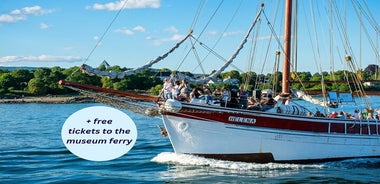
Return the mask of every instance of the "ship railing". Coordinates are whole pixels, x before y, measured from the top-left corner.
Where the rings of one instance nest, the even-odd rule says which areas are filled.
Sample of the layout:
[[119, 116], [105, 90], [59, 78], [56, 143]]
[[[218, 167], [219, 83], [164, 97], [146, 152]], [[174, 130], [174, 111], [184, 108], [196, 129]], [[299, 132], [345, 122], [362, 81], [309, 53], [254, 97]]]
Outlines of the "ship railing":
[[[347, 134], [348, 132], [348, 128], [352, 127], [356, 125], [359, 125], [359, 134], [362, 135], [363, 135], [363, 125], [367, 125], [367, 132], [366, 134], [370, 135], [380, 135], [379, 132], [379, 127], [380, 121], [377, 119], [360, 119], [358, 120], [351, 121], [349, 122], [345, 121], [344, 124], [344, 133]], [[328, 132], [329, 134], [333, 132], [331, 132], [331, 127], [333, 123], [329, 121], [328, 126]], [[372, 133], [371, 129], [371, 125], [374, 125], [376, 130], [375, 131], [373, 134]], [[352, 124], [354, 125], [351, 125]]]

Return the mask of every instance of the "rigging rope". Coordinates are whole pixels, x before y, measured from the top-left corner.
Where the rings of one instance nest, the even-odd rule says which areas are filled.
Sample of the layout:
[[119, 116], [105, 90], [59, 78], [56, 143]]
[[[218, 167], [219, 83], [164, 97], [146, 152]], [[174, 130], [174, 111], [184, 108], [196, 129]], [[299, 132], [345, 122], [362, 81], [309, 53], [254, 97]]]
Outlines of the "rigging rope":
[[83, 94], [88, 97], [92, 98], [97, 102], [105, 104], [121, 109], [127, 109], [131, 111], [139, 114], [151, 116], [155, 116], [159, 114], [159, 109], [157, 105], [155, 103], [147, 101], [146, 102], [125, 96], [124, 97], [118, 96], [107, 95], [107, 94], [99, 92], [95, 92], [88, 90], [86, 90], [71, 86], [64, 86], [75, 91], [77, 91]]
[[88, 56], [86, 58], [83, 64], [88, 61], [88, 60], [91, 56], [95, 50], [100, 44], [102, 40], [103, 40], [105, 36], [108, 32], [113, 24], [119, 16], [120, 14], [126, 6], [128, 2], [128, 0], [125, 0], [121, 8], [119, 9], [114, 17], [110, 23], [107, 27], [106, 29], [98, 40], [94, 47], [90, 52]]
[[[380, 58], [380, 56], [378, 52], [377, 51], [375, 44], [374, 44], [372, 39], [371, 39], [367, 29], [365, 28], [367, 27], [362, 27], [364, 30], [364, 32], [367, 37], [369, 44], [370, 42], [371, 47], [373, 50], [376, 56], [376, 58]], [[364, 15], [366, 15], [365, 12], [358, 12], [357, 8], [354, 8], [354, 9], [356, 13], [359, 18], [360, 24], [363, 25], [363, 23], [361, 19], [360, 18], [360, 13], [364, 13]], [[375, 25], [373, 26], [375, 30], [375, 31], [379, 32], [378, 28], [379, 27]], [[371, 22], [369, 19], [368, 22], [369, 20], [371, 24]], [[360, 6], [359, 4], [358, 6]]]
[[[209, 53], [202, 59], [201, 64], [206, 60], [211, 53], [216, 53], [214, 52], [213, 51], [223, 37], [227, 30], [228, 29], [235, 18], [238, 12], [239, 12], [238, 10], [240, 9], [242, 2], [241, 0], [240, 3], [234, 12], [230, 20], [224, 29], [221, 33], [219, 37], [211, 48], [207, 48], [209, 49]], [[194, 72], [197, 68], [199, 66], [195, 67], [193, 71], [191, 72]], [[230, 65], [234, 67], [234, 68], [238, 68], [232, 64]], [[227, 60], [223, 58], [223, 61], [225, 61]], [[222, 58], [221, 56], [220, 58]]]
[[[267, 23], [268, 26], [271, 31], [271, 33], [269, 37], [269, 42], [266, 51], [265, 56], [263, 60], [266, 61], [269, 56], [269, 52], [272, 42], [274, 35], [275, 37], [275, 38], [278, 42], [280, 47], [282, 47], [282, 45], [279, 41], [279, 38], [276, 37], [276, 34], [274, 30], [272, 25], [269, 20], [266, 16], [265, 12], [263, 12], [266, 19]], [[274, 10], [274, 17], [273, 24], [276, 24], [277, 16], [279, 7], [279, 3], [277, 3], [276, 10], [275, 12]], [[256, 77], [255, 86], [256, 84], [255, 89], [257, 89], [258, 88], [259, 82], [261, 79], [258, 77]], [[263, 74], [264, 68], [266, 63], [264, 62], [263, 61], [261, 69], [260, 74]], [[277, 50], [276, 53], [277, 55]], [[264, 80], [263, 78], [262, 80]], [[282, 50], [283, 52], [283, 49]]]
[[[130, 70], [123, 72], [118, 72], [110, 71], [112, 72], [103, 71], [93, 68], [87, 65], [82, 65], [82, 70], [87, 73], [90, 74], [95, 74], [101, 76], [107, 76], [111, 78], [122, 78], [129, 75], [140, 72], [140, 71], [148, 68], [152, 66], [152, 65], [165, 58], [182, 44], [186, 39], [190, 37], [194, 38], [197, 42], [201, 43], [190, 33], [182, 40], [178, 43], [170, 50], [161, 56], [157, 57], [156, 59], [152, 60], [143, 66], [140, 67], [132, 70]], [[234, 60], [242, 49], [254, 27], [259, 19], [260, 16], [264, 9], [264, 5], [257, 14], [254, 20], [246, 34], [238, 47], [232, 55], [226, 62], [224, 65], [204, 79], [200, 79], [188, 82], [199, 83], [203, 83], [207, 82], [211, 79], [213, 79], [220, 75], [220, 73], [226, 69]]]
[[197, 23], [199, 16], [200, 18], [200, 13], [202, 9], [203, 8], [206, 1], [204, 0], [200, 2], [200, 5], [199, 5], [196, 13], [190, 28], [190, 30], [193, 30], [195, 26], [196, 22]]
[[223, 3], [225, 1], [223, 0], [222, 0], [217, 7], [210, 18], [209, 19], [207, 23], [206, 22], [206, 26], [204, 26], [198, 37], [198, 39], [202, 36], [204, 32], [210, 23], [212, 19], [213, 19], [216, 14], [216, 13], [219, 9]]
[[198, 67], [199, 65], [204, 75], [205, 73], [205, 71], [202, 65], [201, 66], [201, 61], [199, 60], [201, 60], [198, 53], [197, 52], [196, 48], [195, 47], [194, 45], [193, 47], [194, 43], [192, 41], [191, 39], [192, 49], [192, 50], [195, 56], [197, 63], [198, 61]]
[[204, 83], [209, 81], [210, 80], [215, 78], [220, 75], [222, 71], [223, 71], [232, 63], [246, 43], [248, 38], [254, 27], [259, 19], [260, 16], [264, 9], [264, 5], [262, 5], [262, 6], [256, 17], [251, 25], [244, 38], [236, 50], [223, 66], [217, 70], [213, 73], [203, 79], [196, 80], [196, 83]]
[[[119, 16], [123, 9], [125, 9], [126, 6], [128, 2], [128, 0], [125, 0], [121, 7], [117, 12], [112, 20], [103, 33], [96, 43], [95, 45], [90, 52], [83, 62], [84, 65], [89, 59], [92, 55], [96, 49], [100, 44], [103, 40], [105, 36], [108, 32], [113, 24]], [[71, 75], [68, 77], [70, 77], [80, 69], [76, 69], [78, 70], [73, 71]]]
[[[211, 48], [206, 45], [198, 40], [197, 41], [195, 37], [191, 37], [194, 38], [197, 43], [198, 43], [210, 53], [212, 54], [219, 59], [225, 62], [227, 62], [227, 58], [226, 60], [223, 56], [220, 55]], [[230, 65], [235, 68], [235, 69], [241, 71], [242, 73], [242, 70], [241, 70], [237, 67], [231, 63]]]

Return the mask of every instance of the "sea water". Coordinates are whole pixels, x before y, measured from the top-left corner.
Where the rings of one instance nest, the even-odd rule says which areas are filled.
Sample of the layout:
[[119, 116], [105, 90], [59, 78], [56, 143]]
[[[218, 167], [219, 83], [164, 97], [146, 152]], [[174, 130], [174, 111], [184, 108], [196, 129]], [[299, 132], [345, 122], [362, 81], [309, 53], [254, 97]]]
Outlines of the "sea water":
[[[274, 163], [262, 164], [224, 161], [210, 159], [194, 156], [174, 153], [168, 138], [161, 135], [157, 125], [163, 126], [160, 118], [156, 117], [152, 118], [136, 114], [126, 110], [122, 110], [133, 119], [138, 131], [138, 137], [134, 146], [128, 153], [116, 159], [99, 162], [82, 159], [71, 153], [64, 145], [61, 138], [61, 129], [66, 119], [75, 112], [86, 107], [98, 106], [103, 104], [0, 104], [0, 183], [117, 183], [163, 183], [167, 182], [216, 183], [380, 183], [380, 159], [355, 159], [317, 164], [278, 164]], [[380, 99], [376, 97], [373, 101]]]

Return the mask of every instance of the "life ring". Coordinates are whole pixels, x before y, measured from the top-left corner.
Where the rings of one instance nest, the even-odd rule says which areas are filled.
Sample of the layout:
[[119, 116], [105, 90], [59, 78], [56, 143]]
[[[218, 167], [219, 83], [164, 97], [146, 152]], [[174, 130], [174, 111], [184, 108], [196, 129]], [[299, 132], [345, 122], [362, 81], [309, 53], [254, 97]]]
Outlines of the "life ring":
[[178, 130], [182, 131], [186, 131], [189, 125], [185, 122], [181, 122], [177, 125], [178, 129]]

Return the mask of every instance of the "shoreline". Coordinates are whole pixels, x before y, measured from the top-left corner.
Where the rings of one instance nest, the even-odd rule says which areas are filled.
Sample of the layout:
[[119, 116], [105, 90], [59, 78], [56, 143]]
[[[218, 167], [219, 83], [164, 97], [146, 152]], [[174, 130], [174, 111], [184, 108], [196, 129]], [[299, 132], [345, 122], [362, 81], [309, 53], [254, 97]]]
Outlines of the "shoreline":
[[[85, 103], [96, 103], [96, 102], [93, 98], [85, 96], [77, 95], [75, 96], [52, 96], [28, 97], [9, 99], [0, 99], [0, 104], [14, 104], [33, 103], [37, 103], [56, 104], [64, 104]], [[380, 91], [370, 91], [365, 93], [369, 96], [380, 96]], [[308, 91], [309, 96], [310, 95], [321, 95], [321, 92], [317, 93], [313, 91]]]
[[10, 99], [0, 99], [0, 104], [14, 104], [19, 103], [17, 104], [28, 103], [38, 103], [57, 104], [63, 104], [68, 103], [66, 104], [73, 103], [94, 103], [95, 101], [94, 99], [84, 96], [79, 96], [59, 97], [47, 97], [44, 96], [40, 97], [29, 97]]

